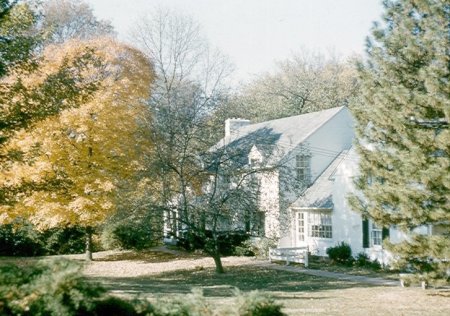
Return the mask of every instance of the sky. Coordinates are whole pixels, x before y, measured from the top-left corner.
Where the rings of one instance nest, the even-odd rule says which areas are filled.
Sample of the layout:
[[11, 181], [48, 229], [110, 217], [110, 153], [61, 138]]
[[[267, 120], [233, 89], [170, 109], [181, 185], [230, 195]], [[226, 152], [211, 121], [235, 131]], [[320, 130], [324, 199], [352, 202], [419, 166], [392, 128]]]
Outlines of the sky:
[[217, 48], [228, 57], [235, 67], [234, 79], [245, 82], [253, 79], [259, 74], [274, 70], [275, 62], [284, 60], [303, 51], [337, 55], [344, 58], [354, 55], [364, 55], [365, 39], [369, 34], [373, 22], [379, 20], [382, 12], [381, 0], [128, 0], [84, 0], [94, 8], [94, 13], [98, 18], [110, 20], [118, 33], [120, 39], [126, 40], [135, 21], [159, 7], [166, 7], [191, 16], [200, 23], [202, 32], [212, 46]]

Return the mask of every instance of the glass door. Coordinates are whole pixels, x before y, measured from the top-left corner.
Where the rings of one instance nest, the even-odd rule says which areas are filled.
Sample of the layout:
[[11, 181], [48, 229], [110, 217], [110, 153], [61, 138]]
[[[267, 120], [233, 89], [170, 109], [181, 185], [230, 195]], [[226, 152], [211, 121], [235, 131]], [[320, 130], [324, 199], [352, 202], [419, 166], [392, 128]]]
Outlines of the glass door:
[[296, 212], [296, 244], [299, 246], [304, 246], [306, 242], [305, 237], [306, 239], [306, 217], [307, 213], [303, 212]]

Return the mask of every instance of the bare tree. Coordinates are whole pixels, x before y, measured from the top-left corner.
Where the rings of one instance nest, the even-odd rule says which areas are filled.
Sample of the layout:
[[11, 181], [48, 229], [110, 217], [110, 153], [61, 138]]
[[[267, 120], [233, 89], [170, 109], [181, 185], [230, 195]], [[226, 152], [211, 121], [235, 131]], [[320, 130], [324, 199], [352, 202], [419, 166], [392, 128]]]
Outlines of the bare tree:
[[243, 88], [231, 101], [226, 112], [232, 112], [237, 117], [244, 117], [256, 121], [263, 121], [307, 113], [339, 106], [347, 105], [350, 99], [356, 95], [357, 89], [356, 71], [350, 62], [346, 62], [335, 56], [328, 57], [318, 53], [309, 53], [305, 51], [285, 60], [277, 63], [277, 70], [273, 73], [268, 73], [263, 75]]
[[46, 0], [42, 6], [42, 22], [39, 27], [46, 33], [46, 43], [62, 43], [70, 39], [80, 39], [84, 40], [102, 36], [110, 36], [115, 34], [113, 27], [109, 21], [98, 20], [94, 15], [91, 7], [86, 2], [78, 0]]
[[152, 140], [155, 146], [155, 152], [151, 160], [153, 175], [160, 184], [158, 203], [153, 208], [163, 211], [175, 234], [183, 234], [187, 240], [199, 239], [204, 242], [204, 250], [214, 258], [217, 273], [224, 273], [221, 261], [220, 238], [225, 234], [242, 229], [242, 225], [235, 225], [238, 216], [245, 216], [235, 210], [254, 211], [258, 192], [257, 183], [252, 175], [256, 174], [256, 170], [247, 168], [247, 163], [242, 163], [243, 154], [240, 146], [218, 146], [211, 150], [218, 140], [217, 136], [222, 127], [211, 123], [212, 119], [228, 94], [224, 83], [231, 67], [219, 53], [212, 53], [205, 41], [200, 35], [199, 26], [191, 18], [159, 9], [155, 15], [140, 20], [132, 34], [135, 41], [153, 63], [157, 78], [152, 88], [152, 96], [148, 103], [152, 111], [152, 116], [148, 122], [152, 127]]

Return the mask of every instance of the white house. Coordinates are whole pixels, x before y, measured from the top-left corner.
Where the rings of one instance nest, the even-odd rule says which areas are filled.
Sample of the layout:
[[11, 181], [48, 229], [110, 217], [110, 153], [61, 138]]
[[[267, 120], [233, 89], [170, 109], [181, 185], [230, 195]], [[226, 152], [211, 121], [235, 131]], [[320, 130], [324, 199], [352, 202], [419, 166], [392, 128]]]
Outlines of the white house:
[[271, 237], [276, 237], [279, 241], [279, 247], [293, 247], [306, 245], [319, 254], [327, 247], [334, 245], [332, 218], [333, 204], [330, 185], [326, 181], [342, 157], [343, 153], [350, 149], [354, 137], [352, 116], [346, 107], [337, 107], [331, 109], [254, 124], [250, 124], [249, 120], [233, 119], [227, 120], [226, 125], [225, 137], [218, 146], [236, 146], [247, 147], [247, 161], [249, 165], [257, 166], [262, 164], [279, 167], [260, 176], [260, 183], [259, 206], [265, 215], [264, 227], [265, 235]]
[[[332, 188], [333, 205], [334, 205], [332, 220], [336, 228], [333, 238], [336, 243], [344, 241], [350, 245], [354, 255], [363, 252], [367, 254], [371, 260], [376, 260], [384, 264], [389, 264], [392, 259], [392, 254], [384, 249], [382, 245], [384, 238], [388, 238], [391, 243], [398, 243], [408, 238], [407, 234], [399, 230], [394, 226], [387, 228], [378, 227], [370, 220], [364, 220], [359, 213], [352, 211], [347, 198], [350, 194], [358, 194], [355, 188], [353, 181], [359, 174], [358, 164], [359, 162], [359, 157], [353, 147], [350, 151], [343, 155], [342, 160], [334, 171], [334, 175], [331, 179], [333, 183]], [[440, 234], [439, 227], [430, 225], [417, 227], [413, 232], [425, 235]]]
[[[275, 170], [260, 176], [260, 186], [259, 207], [265, 215], [264, 227], [265, 235], [269, 237], [277, 237], [279, 248], [307, 247], [311, 253], [324, 256], [328, 248], [343, 242], [350, 244], [354, 256], [363, 252], [371, 258], [386, 264], [392, 259], [392, 255], [381, 247], [385, 237], [395, 244], [408, 237], [394, 227], [386, 228], [377, 227], [372, 221], [363, 219], [360, 214], [352, 210], [347, 199], [350, 193], [355, 195], [354, 178], [358, 176], [358, 166], [359, 158], [352, 145], [354, 136], [353, 120], [347, 107], [337, 107], [331, 109], [254, 124], [247, 120], [231, 119], [226, 122], [225, 138], [221, 141], [220, 146], [237, 146], [246, 147], [247, 163], [251, 166], [262, 164], [278, 166]], [[439, 233], [437, 227], [423, 226], [416, 229], [416, 233], [427, 234]]]

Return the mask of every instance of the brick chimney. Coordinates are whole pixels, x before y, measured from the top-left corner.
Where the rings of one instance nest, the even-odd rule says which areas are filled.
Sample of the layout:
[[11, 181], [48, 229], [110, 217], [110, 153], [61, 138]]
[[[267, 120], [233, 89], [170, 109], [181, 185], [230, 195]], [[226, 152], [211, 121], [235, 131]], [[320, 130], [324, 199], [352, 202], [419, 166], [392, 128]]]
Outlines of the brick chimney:
[[234, 135], [238, 129], [244, 126], [246, 126], [250, 124], [250, 120], [238, 118], [231, 118], [225, 120], [225, 137], [228, 137]]

